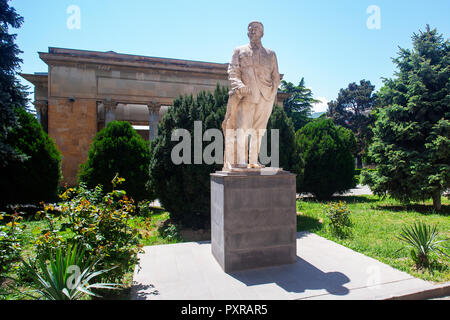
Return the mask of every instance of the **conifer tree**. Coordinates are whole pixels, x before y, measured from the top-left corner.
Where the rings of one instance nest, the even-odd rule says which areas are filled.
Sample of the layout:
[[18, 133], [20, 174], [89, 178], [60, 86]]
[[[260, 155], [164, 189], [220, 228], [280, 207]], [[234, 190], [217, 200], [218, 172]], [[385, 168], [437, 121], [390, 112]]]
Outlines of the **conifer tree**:
[[377, 166], [377, 170], [371, 173], [364, 173], [364, 179], [376, 194], [383, 195], [387, 193], [392, 197], [405, 202], [423, 200], [432, 198], [435, 210], [441, 210], [441, 195], [450, 185], [450, 44], [448, 39], [444, 40], [443, 36], [427, 25], [424, 32], [414, 33], [412, 37], [413, 49], [402, 49], [393, 60], [398, 69], [393, 79], [384, 80], [385, 85], [380, 91], [380, 104], [384, 107], [379, 109], [374, 130], [374, 141], [370, 148], [369, 155]]
[[354, 159], [352, 155], [356, 147], [356, 143], [354, 135], [351, 130], [335, 125], [331, 119], [321, 119], [309, 123], [296, 133], [296, 142], [305, 159], [305, 163], [303, 183], [297, 187], [297, 191], [301, 193], [311, 193], [319, 200], [327, 200], [331, 198], [334, 193], [342, 193], [348, 190], [354, 186], [354, 172], [355, 166]]
[[295, 133], [293, 124], [291, 118], [289, 118], [284, 110], [278, 106], [274, 106], [273, 110], [268, 122], [267, 129], [267, 154], [272, 156], [271, 140], [271, 129], [279, 129], [278, 135], [279, 137], [278, 145], [279, 159], [279, 167], [296, 175], [296, 183], [298, 189], [303, 182], [304, 164], [303, 154], [299, 151], [298, 146], [295, 140]]
[[9, 34], [9, 28], [19, 28], [23, 22], [23, 18], [16, 13], [15, 9], [9, 6], [9, 0], [0, 0], [0, 166], [5, 167], [10, 160], [19, 160], [24, 161], [27, 157], [14, 149], [7, 141], [8, 133], [19, 126], [18, 120], [18, 116], [15, 111], [16, 108], [25, 108], [27, 101], [25, 87], [18, 82], [16, 74], [22, 61], [18, 56], [21, 52], [15, 42], [16, 34]]

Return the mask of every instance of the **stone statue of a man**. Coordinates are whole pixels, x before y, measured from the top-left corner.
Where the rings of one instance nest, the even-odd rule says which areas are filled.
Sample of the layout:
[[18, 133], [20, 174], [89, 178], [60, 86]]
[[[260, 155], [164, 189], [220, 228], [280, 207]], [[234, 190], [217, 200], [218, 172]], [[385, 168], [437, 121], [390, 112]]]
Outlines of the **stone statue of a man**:
[[[265, 33], [262, 23], [254, 21], [248, 24], [248, 36], [251, 43], [235, 48], [228, 70], [229, 77], [231, 88], [225, 119], [223, 123], [223, 127], [225, 138], [225, 147], [224, 170], [228, 171], [234, 168], [263, 168], [258, 162], [258, 156], [261, 144], [261, 140], [265, 132], [272, 110], [280, 82], [277, 59], [274, 52], [262, 46], [261, 39]], [[248, 144], [250, 134], [250, 147]]]

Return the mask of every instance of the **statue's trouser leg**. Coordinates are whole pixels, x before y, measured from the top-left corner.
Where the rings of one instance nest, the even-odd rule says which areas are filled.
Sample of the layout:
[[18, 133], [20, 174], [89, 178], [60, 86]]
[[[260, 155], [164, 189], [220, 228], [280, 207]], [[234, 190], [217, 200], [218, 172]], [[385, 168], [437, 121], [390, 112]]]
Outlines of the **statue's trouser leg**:
[[236, 118], [236, 129], [237, 159], [237, 165], [246, 165], [248, 162], [248, 134], [252, 127], [256, 104], [248, 102], [244, 100], [240, 103], [238, 112]]
[[255, 110], [252, 127], [254, 128], [256, 135], [256, 139], [252, 139], [250, 142], [250, 163], [254, 164], [258, 164], [258, 157], [261, 145], [262, 139], [265, 133], [267, 126], [267, 124], [271, 114], [273, 106], [273, 102], [265, 100], [266, 99], [261, 98], [258, 105]]
[[225, 132], [225, 140], [224, 161], [224, 169], [228, 169], [233, 165], [235, 164], [235, 142], [236, 144], [235, 130], [233, 129], [226, 129]]

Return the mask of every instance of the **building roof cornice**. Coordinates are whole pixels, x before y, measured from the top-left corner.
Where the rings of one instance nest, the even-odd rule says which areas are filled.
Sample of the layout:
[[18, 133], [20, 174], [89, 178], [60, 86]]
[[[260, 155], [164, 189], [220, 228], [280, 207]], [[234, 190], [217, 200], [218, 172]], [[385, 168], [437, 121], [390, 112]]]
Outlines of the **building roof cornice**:
[[154, 57], [116, 53], [112, 51], [105, 52], [57, 48], [50, 47], [48, 52], [39, 52], [39, 56], [45, 63], [49, 65], [57, 63], [79, 63], [105, 65], [127, 67], [134, 67], [146, 69], [158, 69], [178, 71], [185, 71], [207, 73], [225, 74], [228, 67], [228, 63], [216, 63], [178, 59]]

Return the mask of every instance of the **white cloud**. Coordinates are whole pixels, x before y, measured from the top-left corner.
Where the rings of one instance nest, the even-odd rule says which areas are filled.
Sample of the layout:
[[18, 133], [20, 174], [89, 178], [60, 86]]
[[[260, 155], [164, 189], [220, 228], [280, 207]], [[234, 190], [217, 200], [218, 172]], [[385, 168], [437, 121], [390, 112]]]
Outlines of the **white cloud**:
[[329, 101], [327, 98], [323, 97], [318, 97], [314, 98], [321, 101], [312, 105], [313, 107], [314, 112], [326, 112], [328, 107], [328, 103]]

